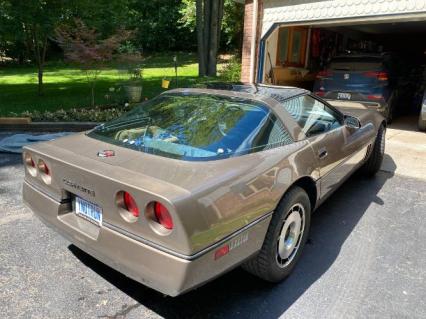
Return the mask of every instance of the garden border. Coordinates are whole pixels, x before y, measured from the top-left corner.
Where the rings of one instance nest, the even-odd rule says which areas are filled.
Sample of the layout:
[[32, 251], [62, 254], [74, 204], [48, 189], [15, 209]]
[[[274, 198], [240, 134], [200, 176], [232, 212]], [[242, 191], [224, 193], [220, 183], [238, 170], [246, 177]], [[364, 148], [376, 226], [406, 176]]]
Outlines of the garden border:
[[101, 123], [93, 122], [32, 122], [27, 124], [9, 123], [0, 123], [0, 131], [4, 131], [13, 132], [17, 131], [22, 132], [30, 132], [28, 131], [37, 132], [78, 132], [87, 130], [91, 129]]

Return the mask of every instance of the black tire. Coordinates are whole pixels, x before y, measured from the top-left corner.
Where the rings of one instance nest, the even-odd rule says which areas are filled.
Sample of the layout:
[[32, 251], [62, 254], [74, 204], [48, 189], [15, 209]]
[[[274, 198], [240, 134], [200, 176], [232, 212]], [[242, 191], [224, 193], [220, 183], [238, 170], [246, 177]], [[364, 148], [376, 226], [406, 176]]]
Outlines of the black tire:
[[385, 137], [386, 129], [383, 124], [379, 128], [373, 147], [367, 160], [362, 168], [363, 172], [366, 176], [371, 177], [375, 175], [379, 171], [384, 157], [385, 143]]
[[[246, 262], [242, 265], [243, 269], [256, 276], [267, 281], [274, 282], [278, 282], [284, 279], [290, 274], [301, 255], [303, 249], [307, 239], [310, 227], [311, 207], [310, 201], [306, 192], [301, 187], [292, 187], [283, 197], [273, 215], [262, 247], [258, 254]], [[287, 261], [281, 258], [278, 249], [287, 242], [284, 240], [287, 236], [287, 230], [281, 242], [279, 240], [280, 235], [289, 222], [289, 218], [293, 216], [302, 215], [301, 206], [304, 210], [303, 224], [302, 222], [300, 228], [303, 231], [295, 241], [296, 250], [289, 256]], [[283, 245], [279, 247], [279, 242]], [[290, 231], [290, 226], [287, 227]]]
[[390, 124], [392, 123], [395, 112], [395, 102], [396, 98], [395, 97], [395, 93], [389, 98], [388, 103], [388, 107], [386, 115], [386, 120], [388, 124]]

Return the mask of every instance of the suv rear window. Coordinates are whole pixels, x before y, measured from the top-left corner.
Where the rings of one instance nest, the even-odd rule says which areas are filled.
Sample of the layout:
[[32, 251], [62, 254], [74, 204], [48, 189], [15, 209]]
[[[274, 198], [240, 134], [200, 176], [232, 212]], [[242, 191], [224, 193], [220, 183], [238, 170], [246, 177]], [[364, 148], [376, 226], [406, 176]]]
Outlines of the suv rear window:
[[125, 115], [115, 120], [100, 126], [91, 131], [88, 136], [128, 148], [161, 156], [187, 160], [209, 160], [241, 155], [292, 143], [293, 141], [281, 122], [273, 115], [268, 107], [257, 101], [219, 95], [192, 93], [163, 94], [156, 98], [141, 104]]
[[356, 71], [360, 71], [377, 70], [381, 68], [384, 60], [380, 57], [372, 57], [367, 56], [363, 57], [337, 57], [332, 59], [328, 67], [333, 70]]

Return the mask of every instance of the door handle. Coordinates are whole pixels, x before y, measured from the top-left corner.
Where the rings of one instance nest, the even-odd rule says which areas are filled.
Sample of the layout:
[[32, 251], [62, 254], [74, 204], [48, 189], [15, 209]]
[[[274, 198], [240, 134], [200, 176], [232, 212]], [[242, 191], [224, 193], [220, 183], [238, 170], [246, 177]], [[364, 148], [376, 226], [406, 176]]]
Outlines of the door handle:
[[327, 157], [328, 153], [326, 149], [327, 148], [321, 148], [318, 153], [319, 160], [320, 159], [325, 159], [323, 158]]

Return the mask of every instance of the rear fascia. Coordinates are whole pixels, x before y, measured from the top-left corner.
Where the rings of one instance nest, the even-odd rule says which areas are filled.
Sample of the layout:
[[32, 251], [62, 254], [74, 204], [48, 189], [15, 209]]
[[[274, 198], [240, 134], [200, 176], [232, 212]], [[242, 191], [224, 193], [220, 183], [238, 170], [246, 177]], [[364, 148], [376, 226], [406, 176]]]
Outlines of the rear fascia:
[[[175, 296], [199, 286], [236, 266], [257, 252], [261, 248], [271, 217], [271, 213], [265, 216], [257, 222], [222, 240], [219, 244], [188, 258], [179, 257], [153, 247], [104, 225], [100, 229], [96, 239], [88, 235], [93, 224], [74, 215], [69, 215], [69, 202], [61, 203], [41, 192], [27, 182], [23, 183], [23, 195], [24, 201], [44, 223], [58, 232], [78, 247], [109, 266], [123, 273], [129, 277], [149, 287], [171, 296]], [[229, 253], [219, 259], [215, 259], [215, 249], [224, 245], [228, 245]]]

